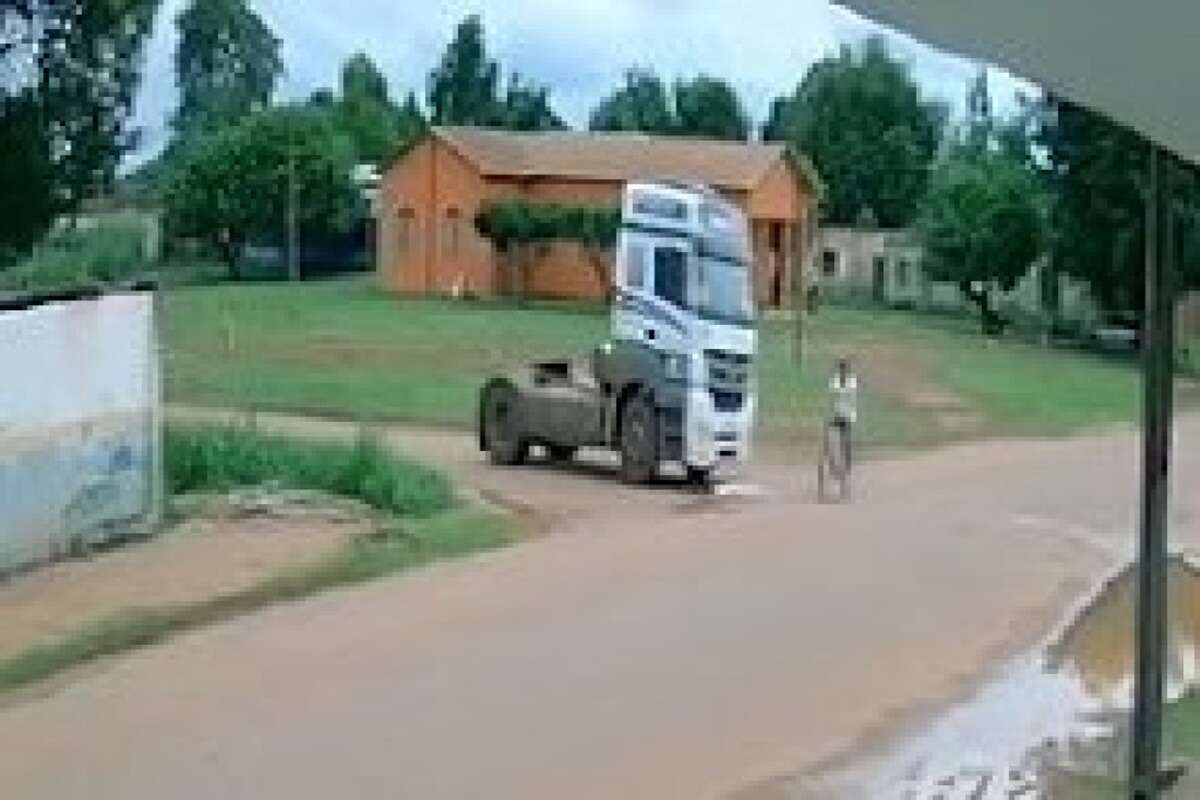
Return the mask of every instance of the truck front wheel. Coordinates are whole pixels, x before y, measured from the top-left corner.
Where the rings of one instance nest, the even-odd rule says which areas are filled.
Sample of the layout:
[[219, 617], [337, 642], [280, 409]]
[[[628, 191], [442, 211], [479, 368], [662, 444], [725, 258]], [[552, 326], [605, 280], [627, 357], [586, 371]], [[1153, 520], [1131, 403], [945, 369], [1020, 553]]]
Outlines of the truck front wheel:
[[528, 442], [521, 437], [516, 418], [517, 394], [511, 387], [502, 384], [489, 387], [484, 399], [484, 441], [492, 462], [501, 465], [515, 465], [523, 463], [527, 458], [529, 447]]
[[648, 396], [640, 391], [626, 403], [622, 410], [620, 446], [622, 480], [632, 484], [644, 484], [655, 480], [658, 468], [658, 435], [657, 414]]

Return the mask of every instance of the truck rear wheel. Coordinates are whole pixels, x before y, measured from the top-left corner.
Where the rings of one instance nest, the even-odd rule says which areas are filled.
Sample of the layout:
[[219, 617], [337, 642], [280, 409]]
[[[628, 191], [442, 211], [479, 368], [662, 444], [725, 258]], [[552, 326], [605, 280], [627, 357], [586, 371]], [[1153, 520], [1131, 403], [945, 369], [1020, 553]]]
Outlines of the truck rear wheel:
[[622, 412], [620, 445], [621, 465], [620, 469], [622, 480], [632, 484], [644, 484], [655, 480], [658, 468], [658, 433], [657, 414], [648, 396], [640, 391], [624, 405]]
[[510, 386], [496, 385], [488, 388], [484, 402], [484, 439], [491, 461], [499, 465], [515, 465], [523, 463], [527, 458], [529, 447], [528, 442], [521, 438], [516, 419], [517, 394]]

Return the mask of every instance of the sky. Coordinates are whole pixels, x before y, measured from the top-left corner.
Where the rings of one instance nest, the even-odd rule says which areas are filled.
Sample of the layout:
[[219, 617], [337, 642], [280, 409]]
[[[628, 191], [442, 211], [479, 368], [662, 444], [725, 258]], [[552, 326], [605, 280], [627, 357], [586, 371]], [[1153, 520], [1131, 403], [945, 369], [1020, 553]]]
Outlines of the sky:
[[[845, 43], [854, 44], [874, 33], [885, 33], [895, 55], [908, 63], [925, 93], [961, 109], [968, 82], [980, 65], [938, 51], [860, 19], [821, 0], [251, 0], [254, 7], [282, 41], [286, 72], [278, 88], [281, 99], [303, 98], [319, 87], [336, 87], [340, 65], [352, 53], [362, 50], [375, 60], [389, 80], [393, 97], [401, 98], [411, 89], [423, 100], [428, 76], [462, 17], [477, 12], [483, 19], [490, 53], [505, 75], [515, 71], [550, 88], [551, 103], [572, 127], [585, 128], [590, 109], [620, 82], [629, 66], [651, 67], [669, 81], [703, 72], [729, 80], [738, 91], [757, 125], [766, 118], [772, 98], [794, 88], [812, 63]], [[172, 59], [177, 41], [174, 20], [187, 0], [164, 0], [144, 64], [144, 77], [135, 110], [135, 124], [143, 130], [145, 144], [138, 161], [151, 155], [166, 140], [168, 120], [177, 103]], [[990, 72], [993, 103], [1001, 111], [1011, 107], [1015, 90], [1029, 88], [999, 70]]]

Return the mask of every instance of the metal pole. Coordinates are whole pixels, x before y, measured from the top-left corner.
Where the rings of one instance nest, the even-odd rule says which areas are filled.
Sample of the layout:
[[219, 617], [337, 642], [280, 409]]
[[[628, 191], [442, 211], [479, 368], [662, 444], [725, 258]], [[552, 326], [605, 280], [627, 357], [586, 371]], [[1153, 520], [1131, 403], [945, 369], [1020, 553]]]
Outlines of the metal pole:
[[1144, 376], [1143, 443], [1142, 485], [1136, 628], [1137, 642], [1132, 751], [1131, 796], [1136, 800], [1155, 800], [1163, 787], [1160, 769], [1167, 628], [1167, 562], [1169, 465], [1172, 428], [1174, 349], [1173, 227], [1169, 196], [1169, 156], [1152, 144], [1149, 167], [1149, 186], [1145, 220], [1146, 298], [1143, 344]]
[[289, 145], [288, 168], [287, 232], [288, 242], [288, 276], [290, 281], [296, 281], [300, 279], [298, 219], [297, 210], [297, 188], [295, 154], [295, 145], [294, 140]]

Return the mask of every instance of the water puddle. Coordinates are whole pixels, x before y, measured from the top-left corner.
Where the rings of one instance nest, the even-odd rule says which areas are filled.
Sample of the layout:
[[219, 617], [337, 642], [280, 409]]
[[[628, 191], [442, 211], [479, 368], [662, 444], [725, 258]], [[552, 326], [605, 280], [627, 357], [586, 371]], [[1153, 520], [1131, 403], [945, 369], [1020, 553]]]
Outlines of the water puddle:
[[[1133, 684], [1133, 626], [1136, 583], [1132, 568], [1126, 568], [1104, 584], [1039, 653], [1020, 658], [968, 700], [879, 754], [846, 768], [800, 780], [794, 796], [804, 798], [868, 798], [916, 800], [979, 800], [1092, 796], [1048, 790], [1049, 778], [1071, 772], [1112, 775], [1123, 767], [1124, 745], [1117, 746], [1128, 718]], [[1169, 567], [1169, 590], [1171, 617], [1169, 640], [1168, 699], [1174, 700], [1196, 684], [1200, 667], [1200, 569], [1177, 557]]]

